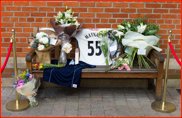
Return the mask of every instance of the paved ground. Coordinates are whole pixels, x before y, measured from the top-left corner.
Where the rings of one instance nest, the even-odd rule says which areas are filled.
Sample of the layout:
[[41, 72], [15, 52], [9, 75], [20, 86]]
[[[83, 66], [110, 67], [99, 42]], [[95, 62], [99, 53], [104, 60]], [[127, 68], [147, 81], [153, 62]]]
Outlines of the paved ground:
[[[173, 88], [168, 88], [167, 93], [167, 101], [174, 103], [178, 109], [172, 113], [163, 113], [157, 112], [151, 109], [151, 104], [154, 100], [154, 96], [153, 92], [147, 89], [125, 88], [81, 88], [77, 89], [67, 88], [53, 88], [39, 89], [37, 97], [39, 101], [39, 105], [36, 107], [32, 107], [25, 111], [19, 112], [11, 112], [6, 110], [5, 105], [8, 101], [15, 99], [15, 92], [13, 88], [1, 88], [1, 113], [2, 117], [111, 117], [109, 116], [116, 117], [173, 117], [181, 117], [181, 95]], [[24, 96], [20, 96], [21, 99], [26, 99]]]

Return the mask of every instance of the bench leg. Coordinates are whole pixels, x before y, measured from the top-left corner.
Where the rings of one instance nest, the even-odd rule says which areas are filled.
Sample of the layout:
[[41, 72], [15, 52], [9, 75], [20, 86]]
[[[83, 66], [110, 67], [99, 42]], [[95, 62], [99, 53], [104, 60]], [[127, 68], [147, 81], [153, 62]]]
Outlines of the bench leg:
[[156, 97], [155, 95], [156, 98], [156, 101], [158, 101], [162, 100], [162, 89], [163, 75], [163, 63], [162, 62], [158, 62], [158, 76], [156, 80], [156, 86], [155, 93]]

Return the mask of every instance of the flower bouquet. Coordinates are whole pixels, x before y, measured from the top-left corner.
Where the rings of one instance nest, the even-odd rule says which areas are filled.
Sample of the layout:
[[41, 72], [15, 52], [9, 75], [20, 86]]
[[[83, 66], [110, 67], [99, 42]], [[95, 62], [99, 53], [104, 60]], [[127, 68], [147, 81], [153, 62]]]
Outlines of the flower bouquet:
[[59, 65], [61, 64], [57, 65], [52, 64], [37, 62], [39, 63], [33, 64], [32, 65], [33, 69], [40, 70], [48, 69], [53, 68], [60, 68], [65, 66], [63, 65]]
[[[29, 69], [26, 69], [28, 70], [21, 72], [20, 70], [18, 73], [17, 77], [17, 81], [13, 83], [13, 87], [15, 88], [17, 92], [24, 96], [25, 96], [29, 99], [30, 103], [29, 102], [30, 106], [34, 107], [32, 106], [37, 106], [38, 104], [38, 100], [36, 98], [35, 99], [36, 93], [40, 85], [40, 80], [35, 78], [32, 74], [29, 73]], [[14, 78], [14, 73], [13, 76]]]
[[54, 39], [50, 38], [48, 34], [43, 32], [40, 32], [35, 35], [37, 36], [32, 35], [34, 39], [29, 39], [29, 42], [28, 42], [32, 48], [37, 49], [35, 50], [36, 54], [36, 61], [39, 62], [37, 61], [48, 63], [50, 63], [51, 59], [50, 52], [54, 47], [61, 44], [61, 42], [59, 39], [56, 44], [51, 44], [52, 40], [56, 40], [58, 39]]
[[67, 55], [72, 49], [72, 45], [70, 44], [71, 40], [71, 38], [69, 37], [75, 36], [77, 32], [81, 31], [82, 29], [83, 24], [81, 24], [77, 21], [77, 17], [72, 16], [74, 15], [74, 13], [70, 8], [69, 11], [67, 7], [66, 6], [65, 12], [59, 12], [57, 16], [54, 16], [55, 20], [54, 21], [51, 17], [50, 22], [50, 23], [56, 32], [58, 36], [59, 39], [61, 39], [62, 43], [61, 45], [62, 49], [60, 53], [59, 62], [58, 64], [62, 64], [66, 65], [67, 61]]

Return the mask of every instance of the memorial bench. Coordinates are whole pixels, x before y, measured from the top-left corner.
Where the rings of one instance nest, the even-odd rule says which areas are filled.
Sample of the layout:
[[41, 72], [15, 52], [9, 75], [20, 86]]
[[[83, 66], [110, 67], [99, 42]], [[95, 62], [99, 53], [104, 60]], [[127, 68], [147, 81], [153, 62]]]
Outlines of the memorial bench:
[[[139, 78], [148, 79], [148, 88], [153, 90], [155, 92], [155, 96], [156, 100], [161, 100], [162, 95], [162, 91], [163, 73], [163, 69], [164, 61], [165, 59], [163, 55], [158, 52], [154, 50], [151, 50], [148, 56], [156, 65], [157, 66], [153, 66], [149, 61], [149, 65], [151, 66], [151, 69], [145, 69], [144, 67], [140, 69], [137, 62], [134, 62], [134, 65], [131, 71], [122, 70], [115, 69], [108, 72], [106, 72], [104, 71], [110, 67], [108, 66], [96, 66], [96, 68], [87, 68], [82, 70], [82, 73], [81, 78], [85, 79], [89, 78], [93, 78], [97, 79], [98, 78], [102, 78], [106, 79], [108, 78], [110, 79], [115, 78], [119, 79], [126, 78]], [[35, 49], [32, 49], [26, 56], [26, 67], [31, 70], [29, 72], [35, 75], [39, 75], [39, 77], [43, 77], [43, 71], [41, 70], [36, 70], [32, 68], [33, 58], [35, 55]], [[59, 53], [59, 47], [55, 47], [55, 59], [58, 59]], [[39, 31], [38, 28], [34, 28], [33, 34], [36, 35], [37, 32]], [[156, 84], [154, 84], [154, 79], [156, 79]]]

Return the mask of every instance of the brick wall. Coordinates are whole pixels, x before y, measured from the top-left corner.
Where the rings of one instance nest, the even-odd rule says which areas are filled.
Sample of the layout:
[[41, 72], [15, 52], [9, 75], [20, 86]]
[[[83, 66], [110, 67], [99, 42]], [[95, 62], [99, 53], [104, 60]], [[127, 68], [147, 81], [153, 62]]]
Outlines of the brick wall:
[[[125, 20], [129, 20], [138, 17], [138, 14], [142, 15], [146, 15], [150, 17], [149, 21], [153, 23], [157, 23], [160, 27], [161, 31], [157, 32], [161, 37], [160, 43], [160, 47], [163, 48], [162, 54], [166, 57], [168, 32], [170, 28], [173, 32], [172, 43], [174, 47], [175, 53], [176, 51], [178, 57], [181, 58], [181, 1], [161, 1], [157, 2], [146, 1], [142, 2], [138, 1], [137, 2], [131, 1], [105, 1], [101, 2], [97, 1], [93, 2], [87, 1], [72, 2], [64, 1], [65, 2], [57, 1], [48, 1], [46, 2], [42, 1], [38, 2], [34, 1], [2, 1], [1, 4], [1, 57], [5, 57], [7, 54], [10, 39], [11, 35], [11, 28], [15, 29], [16, 33], [17, 49], [16, 49], [18, 57], [25, 57], [28, 52], [31, 50], [27, 48], [28, 46], [28, 38], [30, 38], [33, 31], [33, 27], [51, 27], [49, 20], [51, 18], [55, 15], [60, 11], [64, 11], [65, 7], [67, 6], [75, 12], [75, 16], [79, 16], [79, 22], [84, 23], [84, 28], [116, 28], [118, 24]], [[180, 73], [180, 71], [174, 69], [169, 72], [174, 73]], [[170, 58], [173, 58], [172, 53]]]

